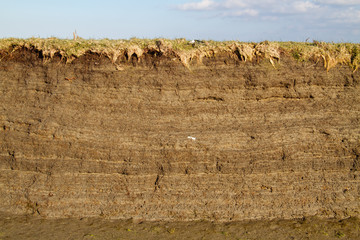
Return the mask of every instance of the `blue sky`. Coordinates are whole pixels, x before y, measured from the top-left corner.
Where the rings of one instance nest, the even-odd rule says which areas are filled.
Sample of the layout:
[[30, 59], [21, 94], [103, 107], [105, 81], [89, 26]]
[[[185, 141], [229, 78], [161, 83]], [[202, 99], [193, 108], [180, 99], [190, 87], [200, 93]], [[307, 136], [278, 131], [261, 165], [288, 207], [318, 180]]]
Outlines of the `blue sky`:
[[360, 0], [233, 0], [152, 0], [148, 1], [142, 0], [123, 1], [107, 0], [57, 0], [0, 0], [1, 6], [0, 23], [0, 38], [13, 37], [25, 38], [34, 37], [49, 37], [72, 38], [72, 33], [76, 30], [79, 36], [85, 38], [96, 38], [127, 39], [132, 37], [145, 38], [175, 38], [225, 40], [256, 41], [270, 40], [275, 41], [300, 41], [311, 40], [342, 42], [360, 42]]

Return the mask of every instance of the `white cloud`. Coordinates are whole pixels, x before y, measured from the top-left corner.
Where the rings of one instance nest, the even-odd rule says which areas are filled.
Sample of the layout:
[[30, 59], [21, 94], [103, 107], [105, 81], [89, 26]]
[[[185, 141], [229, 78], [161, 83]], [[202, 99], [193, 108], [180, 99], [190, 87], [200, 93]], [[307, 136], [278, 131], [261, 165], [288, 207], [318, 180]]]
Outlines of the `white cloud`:
[[196, 2], [186, 3], [182, 5], [179, 6], [179, 9], [184, 10], [210, 10], [214, 8], [217, 4], [213, 1], [209, 0], [203, 0], [200, 2]]
[[210, 11], [217, 14], [215, 16], [247, 18], [251, 17], [271, 21], [271, 20], [276, 21], [282, 18], [284, 19], [290, 17], [293, 19], [298, 19], [300, 24], [305, 21], [317, 23], [321, 22], [325, 24], [328, 23], [360, 23], [360, 0], [294, 0], [197, 0], [199, 1], [193, 0], [194, 1], [178, 6], [178, 9], [185, 10], [197, 10]]
[[339, 10], [335, 11], [331, 14], [329, 16], [330, 21], [331, 21], [339, 23], [359, 23], [360, 25], [360, 10], [358, 10], [353, 8], [349, 8], [344, 10]]
[[360, 5], [360, 0], [316, 0], [316, 2], [324, 4], [328, 4], [341, 5]]
[[[360, 33], [360, 0], [182, 0], [186, 3], [177, 7], [181, 10], [202, 10], [201, 14], [217, 18], [231, 18], [231, 22], [225, 19], [227, 23], [242, 25], [249, 32], [246, 34], [262, 38], [265, 36], [270, 36], [274, 39], [293, 39], [304, 40], [309, 37], [317, 39], [325, 39], [335, 41], [342, 39], [351, 39], [358, 42], [358, 37]], [[254, 27], [258, 31], [252, 31]]]
[[216, 1], [208, 0], [201, 0], [203, 1], [185, 3], [185, 4], [178, 6], [179, 9], [184, 10], [208, 10], [221, 11], [223, 16], [256, 16], [260, 15], [265, 16], [271, 13], [280, 13], [287, 14], [300, 13], [304, 13], [315, 9], [319, 7], [317, 4], [310, 0], [299, 0], [295, 1], [283, 0], [220, 0]]
[[[290, 15], [289, 14], [302, 14], [310, 12], [319, 8], [321, 7], [309, 1], [296, 1], [292, 2], [286, 1], [282, 1], [282, 4], [275, 5], [271, 5], [274, 7], [272, 8], [270, 7], [267, 9], [273, 13]], [[266, 14], [267, 10], [264, 10], [265, 15]]]
[[294, 10], [297, 12], [304, 12], [302, 13], [309, 11], [309, 10], [319, 8], [319, 6], [309, 1], [304, 1], [306, 2], [301, 1], [297, 1], [293, 3]]
[[233, 17], [248, 16], [255, 17], [259, 15], [259, 12], [257, 10], [251, 9], [243, 9], [245, 10], [240, 10], [228, 13], [229, 14], [224, 14], [224, 16], [233, 16]]
[[239, 8], [243, 8], [248, 6], [249, 5], [245, 2], [247, 1], [239, 0], [227, 0], [225, 1], [224, 1], [222, 5], [226, 8], [235, 8], [233, 7]]

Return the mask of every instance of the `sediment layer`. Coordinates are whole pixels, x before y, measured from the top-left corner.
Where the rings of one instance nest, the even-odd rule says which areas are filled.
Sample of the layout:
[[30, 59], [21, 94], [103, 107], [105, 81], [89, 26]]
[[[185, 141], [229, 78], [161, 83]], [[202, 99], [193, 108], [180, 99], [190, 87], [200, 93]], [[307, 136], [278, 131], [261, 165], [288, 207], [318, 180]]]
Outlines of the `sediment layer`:
[[334, 217], [360, 216], [360, 73], [340, 64], [326, 72], [323, 61], [301, 62], [285, 55], [275, 64], [268, 59], [245, 61], [220, 54], [186, 66], [168, 56], [143, 55], [139, 58], [129, 58], [115, 64], [109, 58], [89, 52], [67, 64], [62, 63], [57, 56], [45, 62], [40, 53], [34, 50], [20, 49], [10, 54], [4, 53], [0, 62], [0, 210], [14, 213], [31, 213], [46, 217], [88, 217], [103, 216], [107, 218], [175, 221], [201, 220], [231, 221], [250, 219], [297, 218], [305, 216]]

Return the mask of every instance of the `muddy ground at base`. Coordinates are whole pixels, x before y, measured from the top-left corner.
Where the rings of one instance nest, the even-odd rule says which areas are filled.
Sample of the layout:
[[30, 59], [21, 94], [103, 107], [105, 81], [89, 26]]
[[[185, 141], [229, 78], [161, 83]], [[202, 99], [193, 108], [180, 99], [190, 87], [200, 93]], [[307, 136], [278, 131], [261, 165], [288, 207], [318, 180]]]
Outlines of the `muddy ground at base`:
[[232, 239], [241, 240], [264, 239], [289, 240], [312, 239], [320, 240], [339, 239], [346, 239], [353, 240], [360, 239], [360, 218], [335, 219], [322, 219], [314, 217], [290, 220], [259, 220], [222, 223], [206, 221], [178, 222], [137, 222], [130, 220], [113, 220], [101, 218], [82, 218], [46, 219], [30, 215], [12, 215], [0, 213], [0, 239], [55, 239], [130, 239]]

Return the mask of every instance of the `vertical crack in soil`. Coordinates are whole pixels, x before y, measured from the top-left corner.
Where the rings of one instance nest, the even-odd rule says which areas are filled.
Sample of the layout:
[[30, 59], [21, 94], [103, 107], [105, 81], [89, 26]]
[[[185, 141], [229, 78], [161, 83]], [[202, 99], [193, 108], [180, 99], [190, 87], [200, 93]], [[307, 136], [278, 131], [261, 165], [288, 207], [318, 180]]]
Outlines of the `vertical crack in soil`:
[[9, 156], [8, 163], [9, 165], [11, 170], [17, 170], [17, 161], [15, 155], [15, 151], [8, 151]]
[[160, 179], [160, 175], [157, 175], [154, 185], [155, 185], [154, 190], [154, 192], [158, 190], [159, 188], [160, 190], [160, 184], [159, 186]]
[[360, 155], [358, 151], [356, 150], [358, 149], [354, 149], [352, 150], [355, 157], [355, 159], [353, 161], [352, 168], [349, 170], [353, 171], [357, 171], [360, 170]]

